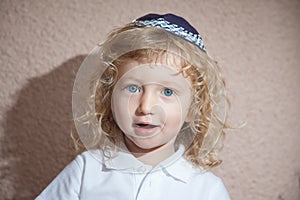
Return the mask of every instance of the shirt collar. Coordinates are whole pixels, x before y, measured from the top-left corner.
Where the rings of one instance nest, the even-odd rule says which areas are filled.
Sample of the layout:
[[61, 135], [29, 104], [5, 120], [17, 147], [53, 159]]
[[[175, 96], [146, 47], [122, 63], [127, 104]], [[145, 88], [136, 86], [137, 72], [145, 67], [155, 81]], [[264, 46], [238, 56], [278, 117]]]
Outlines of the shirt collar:
[[204, 169], [200, 168], [201, 167], [196, 167], [191, 164], [183, 157], [181, 157], [177, 162], [176, 160], [176, 164], [168, 166], [168, 167], [162, 169], [164, 172], [166, 174], [173, 177], [175, 179], [183, 182], [186, 183], [196, 174], [203, 173], [205, 172]]
[[141, 162], [128, 152], [120, 151], [114, 157], [104, 160], [104, 164], [107, 169], [118, 170], [127, 173], [153, 173], [158, 170], [161, 170], [165, 174], [174, 178], [175, 179], [186, 183], [193, 175], [194, 171], [193, 166], [186, 161], [183, 156], [185, 149], [183, 145], [180, 145], [177, 151], [172, 155], [154, 167], [145, 164]]
[[[121, 170], [125, 170], [125, 171], [129, 170], [130, 172], [134, 172], [135, 169], [139, 169], [143, 167], [149, 170], [154, 170], [152, 171], [162, 168], [164, 168], [170, 165], [180, 158], [183, 154], [185, 149], [184, 148], [182, 144], [175, 153], [166, 159], [164, 160], [155, 167], [153, 168], [152, 166], [148, 165], [145, 164], [140, 161], [130, 153], [129, 152], [121, 151], [116, 152], [115, 155], [111, 152], [105, 152], [106, 155], [113, 155], [115, 156], [109, 156], [110, 158], [104, 160], [104, 165], [105, 163], [106, 168], [110, 169]], [[141, 170], [137, 170], [138, 173]]]

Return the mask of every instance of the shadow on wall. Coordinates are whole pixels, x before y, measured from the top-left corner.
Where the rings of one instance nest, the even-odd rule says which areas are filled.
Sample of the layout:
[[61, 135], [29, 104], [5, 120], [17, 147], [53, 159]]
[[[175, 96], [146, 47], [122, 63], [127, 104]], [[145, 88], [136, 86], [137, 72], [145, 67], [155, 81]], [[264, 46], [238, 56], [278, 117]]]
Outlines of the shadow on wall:
[[16, 95], [16, 102], [12, 109], [7, 112], [4, 124], [4, 136], [1, 140], [0, 186], [0, 193], [1, 199], [34, 199], [50, 182], [75, 156], [75, 152], [70, 134], [72, 125], [71, 97], [73, 84], [77, 70], [86, 55], [80, 55], [68, 60], [54, 70], [44, 76], [31, 79]]

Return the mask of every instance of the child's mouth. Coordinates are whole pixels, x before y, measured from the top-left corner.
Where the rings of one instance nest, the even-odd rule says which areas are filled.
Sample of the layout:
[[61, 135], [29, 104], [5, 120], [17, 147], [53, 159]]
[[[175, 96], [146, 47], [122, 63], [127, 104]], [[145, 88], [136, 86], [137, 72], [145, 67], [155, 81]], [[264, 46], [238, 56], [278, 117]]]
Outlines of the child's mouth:
[[159, 127], [157, 125], [147, 124], [141, 123], [137, 123], [133, 126], [140, 128], [142, 128], [149, 129]]
[[160, 128], [160, 127], [161, 126], [152, 124], [144, 123], [134, 123], [133, 127], [134, 129], [134, 131], [137, 136], [144, 137], [152, 137], [152, 136], [157, 134], [159, 132]]

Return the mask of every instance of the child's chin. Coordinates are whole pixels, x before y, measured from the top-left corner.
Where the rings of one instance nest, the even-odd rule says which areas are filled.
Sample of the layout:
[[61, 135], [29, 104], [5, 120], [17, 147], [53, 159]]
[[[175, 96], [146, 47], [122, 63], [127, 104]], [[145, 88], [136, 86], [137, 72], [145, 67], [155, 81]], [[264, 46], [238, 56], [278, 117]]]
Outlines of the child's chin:
[[[146, 152], [150, 152], [159, 148], [164, 145], [162, 145], [162, 144], [149, 139], [150, 140], [140, 139], [133, 139], [132, 141], [136, 147], [137, 151]], [[137, 152], [132, 152], [135, 153], [139, 153]]]

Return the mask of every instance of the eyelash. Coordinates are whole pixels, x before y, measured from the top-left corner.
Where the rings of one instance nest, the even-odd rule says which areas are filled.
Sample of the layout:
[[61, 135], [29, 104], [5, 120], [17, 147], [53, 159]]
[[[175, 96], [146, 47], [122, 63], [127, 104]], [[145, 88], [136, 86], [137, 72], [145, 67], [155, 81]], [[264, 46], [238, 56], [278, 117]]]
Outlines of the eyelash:
[[[134, 85], [130, 85], [125, 88], [131, 93], [134, 93], [141, 92], [141, 87], [138, 86], [133, 84]], [[168, 88], [164, 88], [162, 91], [162, 94], [167, 97], [169, 97], [173, 95], [175, 93], [174, 90]]]

